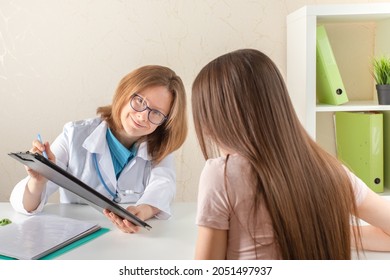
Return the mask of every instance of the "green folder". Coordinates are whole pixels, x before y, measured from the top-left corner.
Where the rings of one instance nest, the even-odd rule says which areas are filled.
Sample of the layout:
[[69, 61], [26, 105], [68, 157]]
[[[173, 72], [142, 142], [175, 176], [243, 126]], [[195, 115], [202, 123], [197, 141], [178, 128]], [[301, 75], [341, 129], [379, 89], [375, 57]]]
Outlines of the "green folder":
[[343, 104], [349, 101], [347, 95], [339, 70], [337, 63], [324, 26], [322, 25], [317, 27], [316, 44], [316, 84], [317, 98], [320, 103], [328, 104], [333, 105], [338, 105]]
[[337, 155], [338, 159], [352, 171], [356, 175], [361, 179], [375, 192], [383, 192], [384, 188], [384, 162], [383, 129], [383, 114], [376, 112], [335, 112], [336, 143]]
[[382, 112], [383, 116], [383, 138], [384, 144], [383, 142], [384, 150], [384, 188], [389, 189], [390, 189], [390, 111], [384, 111]]

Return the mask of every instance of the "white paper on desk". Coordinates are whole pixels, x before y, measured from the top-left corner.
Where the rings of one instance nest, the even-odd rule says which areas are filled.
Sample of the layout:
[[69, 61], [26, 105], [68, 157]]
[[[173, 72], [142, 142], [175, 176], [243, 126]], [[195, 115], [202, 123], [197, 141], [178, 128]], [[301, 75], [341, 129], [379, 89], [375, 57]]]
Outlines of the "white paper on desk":
[[93, 223], [54, 215], [50, 215], [42, 213], [34, 216], [30, 216], [20, 221], [16, 221], [5, 226], [0, 227], [0, 255], [8, 256], [13, 258], [26, 260], [31, 259], [38, 259], [67, 245], [99, 229], [98, 225]]

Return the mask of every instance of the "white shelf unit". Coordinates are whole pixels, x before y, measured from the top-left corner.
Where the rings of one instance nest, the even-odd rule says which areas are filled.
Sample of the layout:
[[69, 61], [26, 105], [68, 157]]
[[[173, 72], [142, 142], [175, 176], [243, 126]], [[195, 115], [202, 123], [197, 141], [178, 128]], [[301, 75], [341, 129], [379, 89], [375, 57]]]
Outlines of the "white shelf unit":
[[[313, 5], [305, 6], [287, 15], [287, 84], [291, 98], [298, 116], [300, 120], [310, 135], [324, 148], [332, 154], [336, 153], [334, 134], [333, 114], [337, 111], [390, 111], [390, 106], [378, 105], [374, 81], [371, 74], [372, 64], [372, 57], [377, 54], [390, 54], [390, 3], [371, 3], [367, 4], [351, 4]], [[349, 100], [346, 104], [335, 106], [317, 103], [316, 94], [316, 26], [323, 23], [327, 30], [328, 36], [334, 52]], [[390, 194], [387, 188], [386, 193]]]

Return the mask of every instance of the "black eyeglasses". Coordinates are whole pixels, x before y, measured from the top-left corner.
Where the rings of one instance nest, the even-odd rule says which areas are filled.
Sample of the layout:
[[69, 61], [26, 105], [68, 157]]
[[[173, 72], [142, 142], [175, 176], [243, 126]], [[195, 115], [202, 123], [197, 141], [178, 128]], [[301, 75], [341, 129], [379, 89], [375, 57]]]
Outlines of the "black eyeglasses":
[[137, 94], [135, 94], [131, 97], [130, 104], [130, 105], [135, 111], [140, 112], [147, 110], [149, 111], [148, 114], [148, 120], [152, 123], [156, 125], [160, 125], [168, 118], [164, 114], [157, 110], [151, 108], [147, 106], [147, 104], [143, 97]]

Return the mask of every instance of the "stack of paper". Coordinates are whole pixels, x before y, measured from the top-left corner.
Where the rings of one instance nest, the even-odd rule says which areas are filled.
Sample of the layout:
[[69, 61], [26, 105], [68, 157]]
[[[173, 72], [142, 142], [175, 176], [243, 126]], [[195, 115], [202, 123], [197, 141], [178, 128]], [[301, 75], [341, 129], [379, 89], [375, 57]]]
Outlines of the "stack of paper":
[[39, 259], [70, 244], [99, 230], [101, 227], [94, 223], [53, 215], [52, 216], [44, 213], [28, 217], [19, 222], [14, 222], [0, 228], [0, 255], [23, 260], [34, 259]]

